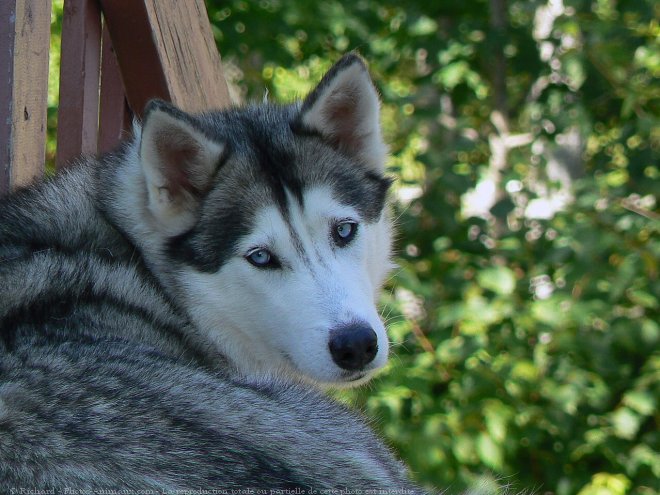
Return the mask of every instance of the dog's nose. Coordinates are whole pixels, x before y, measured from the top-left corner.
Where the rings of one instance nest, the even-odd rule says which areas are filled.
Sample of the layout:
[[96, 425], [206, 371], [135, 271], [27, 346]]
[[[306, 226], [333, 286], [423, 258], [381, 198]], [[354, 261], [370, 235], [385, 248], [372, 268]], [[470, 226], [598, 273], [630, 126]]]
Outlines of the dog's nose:
[[343, 369], [353, 371], [361, 369], [374, 359], [378, 351], [378, 347], [377, 336], [374, 330], [368, 325], [364, 323], [356, 323], [338, 327], [330, 331], [330, 335], [329, 348], [333, 359], [336, 364]]

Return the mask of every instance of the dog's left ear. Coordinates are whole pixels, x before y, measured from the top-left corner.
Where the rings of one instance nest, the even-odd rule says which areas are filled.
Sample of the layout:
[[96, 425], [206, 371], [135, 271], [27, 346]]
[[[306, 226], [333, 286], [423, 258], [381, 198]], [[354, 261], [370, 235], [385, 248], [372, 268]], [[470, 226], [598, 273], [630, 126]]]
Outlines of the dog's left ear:
[[140, 142], [140, 159], [147, 189], [148, 208], [161, 231], [167, 235], [178, 235], [192, 226], [196, 219], [196, 213], [202, 198], [209, 189], [225, 147], [208, 137], [198, 129], [192, 117], [168, 103], [153, 99], [146, 107]]
[[294, 124], [294, 130], [317, 133], [330, 141], [342, 151], [368, 167], [375, 172], [382, 173], [384, 169], [387, 149], [382, 139], [380, 124], [380, 103], [379, 98], [364, 61], [357, 54], [351, 53], [341, 58], [328, 72], [317, 86], [304, 100], [297, 120]]

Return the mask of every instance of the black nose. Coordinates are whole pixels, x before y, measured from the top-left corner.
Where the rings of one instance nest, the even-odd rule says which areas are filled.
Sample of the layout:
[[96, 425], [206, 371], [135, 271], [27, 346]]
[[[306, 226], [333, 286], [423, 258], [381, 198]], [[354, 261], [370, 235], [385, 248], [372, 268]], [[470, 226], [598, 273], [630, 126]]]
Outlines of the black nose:
[[330, 335], [329, 348], [333, 359], [336, 364], [343, 369], [352, 371], [361, 369], [375, 358], [378, 351], [377, 335], [369, 325], [362, 323], [355, 323], [332, 329]]

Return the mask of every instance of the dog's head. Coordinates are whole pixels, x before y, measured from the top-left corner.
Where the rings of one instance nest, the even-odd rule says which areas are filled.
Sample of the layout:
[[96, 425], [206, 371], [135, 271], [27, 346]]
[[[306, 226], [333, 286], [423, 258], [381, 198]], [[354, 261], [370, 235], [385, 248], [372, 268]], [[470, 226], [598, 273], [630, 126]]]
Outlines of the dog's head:
[[388, 338], [376, 308], [376, 298], [390, 266], [390, 227], [385, 198], [390, 181], [384, 175], [386, 148], [381, 137], [378, 96], [363, 61], [352, 53], [338, 61], [302, 103], [286, 106], [268, 104], [191, 116], [163, 102], [152, 102], [147, 108], [138, 145], [143, 188], [143, 200], [141, 225], [148, 239], [142, 243], [146, 259], [178, 304], [188, 312], [200, 333], [192, 338], [194, 344], [221, 351], [244, 374], [289, 372], [317, 383], [348, 386], [365, 382], [387, 362]]

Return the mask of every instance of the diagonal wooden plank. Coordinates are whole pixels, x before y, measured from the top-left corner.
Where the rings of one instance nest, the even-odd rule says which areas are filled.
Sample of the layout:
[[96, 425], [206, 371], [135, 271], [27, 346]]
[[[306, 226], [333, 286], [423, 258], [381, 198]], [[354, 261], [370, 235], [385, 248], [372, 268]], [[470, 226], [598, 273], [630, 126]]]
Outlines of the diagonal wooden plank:
[[168, 100], [185, 110], [194, 112], [210, 108], [218, 108], [230, 105], [229, 94], [203, 0], [191, 0], [184, 2], [173, 0], [100, 0], [121, 70], [127, 97], [131, 108], [139, 115], [149, 99], [156, 97]]

